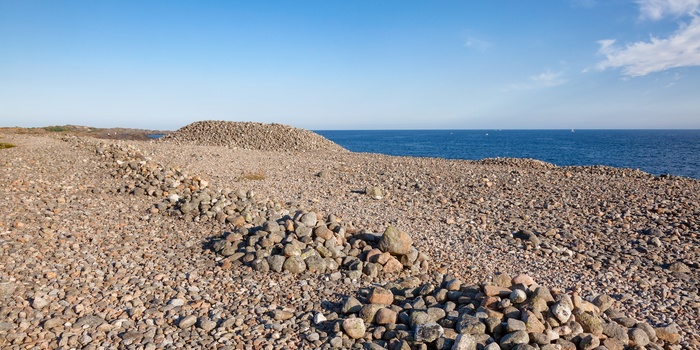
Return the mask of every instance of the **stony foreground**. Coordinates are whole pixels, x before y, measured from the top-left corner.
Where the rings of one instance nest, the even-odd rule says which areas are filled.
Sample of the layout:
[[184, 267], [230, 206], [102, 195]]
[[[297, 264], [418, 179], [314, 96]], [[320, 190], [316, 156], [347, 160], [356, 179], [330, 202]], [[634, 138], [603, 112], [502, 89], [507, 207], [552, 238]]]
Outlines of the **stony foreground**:
[[[230, 188], [238, 200], [258, 197], [281, 216], [286, 207], [324, 217], [332, 214], [346, 227], [381, 233], [391, 224], [411, 234], [414, 245], [431, 263], [401, 272], [352, 274], [339, 263], [340, 276], [328, 270], [273, 272], [251, 261], [232, 260], [210, 245], [236, 228], [236, 216], [178, 215], [162, 203], [172, 198], [140, 186], [99, 152], [99, 141], [5, 135], [17, 147], [0, 151], [4, 188], [1, 224], [0, 334], [2, 347], [29, 348], [199, 348], [304, 348], [370, 346], [404, 347], [413, 345], [448, 348], [472, 341], [485, 346], [489, 336], [504, 348], [523, 346], [502, 341], [507, 334], [534, 334], [533, 327], [560, 331], [555, 340], [538, 339], [566, 349], [566, 341], [614, 347], [610, 331], [587, 325], [579, 331], [561, 329], [567, 321], [586, 319], [576, 308], [626, 330], [628, 345], [698, 348], [699, 225], [698, 181], [675, 178], [657, 178], [634, 171], [600, 168], [554, 168], [545, 164], [502, 160], [477, 163], [328, 152], [296, 154], [156, 143], [133, 143], [156, 163], [181, 168], [183, 173], [195, 174], [212, 188]], [[506, 312], [507, 308], [521, 305], [540, 292], [545, 301], [537, 307], [544, 320]], [[615, 313], [604, 314], [600, 300], [577, 300], [576, 296], [610, 295]], [[538, 284], [513, 280], [523, 272], [535, 277]], [[368, 252], [358, 245], [358, 260], [369, 264]], [[574, 318], [550, 318], [568, 307]], [[381, 302], [371, 302], [374, 294], [386, 296]]]

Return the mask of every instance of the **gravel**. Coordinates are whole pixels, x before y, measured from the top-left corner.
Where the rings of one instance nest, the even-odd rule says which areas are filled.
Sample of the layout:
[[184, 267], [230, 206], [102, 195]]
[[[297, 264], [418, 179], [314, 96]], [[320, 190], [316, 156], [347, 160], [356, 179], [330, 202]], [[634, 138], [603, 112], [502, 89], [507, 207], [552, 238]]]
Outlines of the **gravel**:
[[[56, 138], [10, 134], [1, 136], [19, 147], [0, 151], [3, 205], [0, 209], [0, 320], [0, 345], [4, 348], [294, 348], [377, 347], [415, 338], [413, 321], [435, 318], [444, 333], [424, 346], [431, 348], [454, 343], [499, 344], [492, 329], [474, 303], [493, 305], [532, 299], [535, 291], [528, 287], [519, 294], [516, 281], [503, 277], [528, 275], [555, 295], [578, 296], [599, 309], [588, 312], [604, 321], [600, 327], [626, 335], [633, 341], [679, 348], [698, 348], [700, 244], [700, 182], [679, 177], [657, 177], [633, 170], [602, 167], [555, 167], [519, 160], [469, 162], [328, 151], [294, 151], [292, 146], [271, 151], [170, 142], [130, 142], [132, 155], [139, 155], [144, 164], [115, 165], [115, 159], [105, 151], [111, 146], [90, 138]], [[292, 223], [312, 223], [311, 213], [336, 235], [336, 227], [352, 228], [364, 234], [385, 232], [390, 225], [409, 235], [416, 250], [425, 256], [426, 265], [393, 274], [348, 274], [348, 270], [289, 273], [246, 262], [225, 264], [226, 259], [210, 245], [236, 231], [236, 222], [209, 217], [201, 205], [184, 214], [180, 205], [209, 189], [216, 193], [227, 188], [252, 209], [249, 217], [268, 219], [271, 212], [289, 210]], [[346, 319], [359, 317], [373, 288], [398, 284], [411, 281], [413, 290], [422, 289], [422, 302], [405, 296], [381, 308], [395, 308], [397, 323], [363, 322], [364, 330], [352, 320], [352, 338], [343, 330]], [[146, 163], [161, 165], [164, 173], [189, 178], [190, 194], [180, 192], [176, 197], [159, 187], [162, 179], [152, 179], [151, 188], [138, 185], [143, 180], [129, 175]], [[482, 322], [486, 333], [467, 336], [440, 323], [456, 311], [459, 322]], [[472, 297], [433, 303], [439, 293], [465, 293], [478, 290]], [[614, 346], [613, 338], [583, 336], [573, 342]], [[485, 286], [506, 287], [499, 300], [486, 298]], [[421, 339], [431, 339], [440, 330], [434, 324], [420, 329]], [[346, 301], [358, 301], [349, 314], [341, 312]], [[243, 176], [254, 168], [265, 175], [254, 179]], [[571, 310], [580, 326], [589, 319]], [[584, 334], [598, 332], [593, 318]], [[515, 316], [500, 319], [519, 328]], [[266, 221], [245, 223], [261, 229]], [[130, 150], [127, 143], [117, 143], [117, 149]], [[392, 320], [390, 312], [381, 312], [382, 319]], [[567, 314], [557, 307], [557, 319]], [[264, 230], [279, 228], [269, 222]], [[520, 341], [515, 333], [507, 340]]]

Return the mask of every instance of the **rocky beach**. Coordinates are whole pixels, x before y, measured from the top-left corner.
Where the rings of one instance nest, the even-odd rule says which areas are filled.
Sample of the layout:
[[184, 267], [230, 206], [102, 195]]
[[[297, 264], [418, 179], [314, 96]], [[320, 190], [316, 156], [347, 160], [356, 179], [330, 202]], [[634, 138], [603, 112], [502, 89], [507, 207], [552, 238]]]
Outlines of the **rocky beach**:
[[174, 348], [243, 349], [352, 348], [383, 349], [700, 349], [700, 180], [652, 175], [635, 170], [604, 167], [560, 167], [530, 159], [492, 159], [465, 161], [352, 153], [310, 131], [279, 125], [206, 121], [193, 123], [157, 141], [111, 140], [57, 133], [29, 134], [0, 129], [0, 141], [17, 146], [0, 150], [3, 204], [0, 208], [0, 349], [169, 349]]

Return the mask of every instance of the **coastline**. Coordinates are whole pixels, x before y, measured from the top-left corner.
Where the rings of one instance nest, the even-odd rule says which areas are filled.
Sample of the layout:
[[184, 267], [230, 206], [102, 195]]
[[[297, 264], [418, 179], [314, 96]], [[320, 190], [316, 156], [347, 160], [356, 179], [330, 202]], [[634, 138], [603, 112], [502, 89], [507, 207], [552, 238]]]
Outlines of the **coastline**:
[[[416, 247], [429, 256], [435, 267], [468, 283], [481, 283], [500, 271], [514, 275], [525, 271], [543, 284], [565, 288], [579, 287], [583, 294], [611, 293], [626, 313], [653, 324], [678, 323], [689, 347], [696, 346], [700, 340], [692, 329], [697, 329], [700, 244], [698, 214], [700, 180], [654, 176], [632, 170], [602, 167], [562, 168], [537, 165], [527, 161], [476, 162], [430, 158], [396, 157], [362, 153], [253, 151], [217, 146], [202, 146], [159, 142], [117, 141], [135, 146], [152, 159], [207, 179], [213, 186], [245, 188], [294, 207], [335, 215], [371, 231], [380, 232], [390, 223], [411, 234]], [[295, 293], [314, 293], [313, 299], [330, 297], [321, 290], [303, 290], [303, 277], [271, 276], [280, 292], [252, 286], [264, 283], [254, 272], [244, 270], [228, 273], [216, 270], [211, 253], [201, 252], [201, 242], [222, 229], [214, 223], [195, 223], [149, 214], [154, 200], [114, 192], [121, 184], [90, 150], [99, 140], [83, 139], [73, 143], [50, 137], [6, 134], [1, 138], [19, 146], [3, 151], [7, 198], [11, 204], [3, 208], [3, 241], [23, 253], [52, 256], [46, 249], [57, 236], [61, 251], [72, 251], [75, 243], [110, 256], [109, 252], [117, 252], [112, 261], [134, 254], [119, 249], [120, 238], [143, 246], [138, 267], [122, 261], [122, 268], [147, 268], [148, 256], [176, 254], [168, 249], [188, 251], [178, 272], [171, 275], [172, 282], [196, 284], [198, 292], [180, 291], [183, 296], [209, 304], [207, 312], [217, 308], [216, 298], [226, 298], [210, 289], [209, 284], [226, 289], [232, 274], [252, 290], [245, 305], [254, 304], [255, 298], [271, 298], [276, 306], [285, 305], [284, 287]], [[28, 284], [19, 288], [13, 302], [26, 308], [38, 289], [61, 301], [61, 277], [51, 273], [50, 263], [35, 276], [29, 264], [5, 261], [3, 269], [13, 266], [16, 280]], [[376, 281], [369, 279], [347, 284], [323, 286], [345, 296]], [[536, 231], [543, 243], [535, 247], [526, 244], [512, 234], [521, 230]], [[381, 187], [386, 195], [378, 201], [359, 193], [368, 186]], [[670, 265], [682, 260], [689, 272], [668, 271]], [[94, 270], [83, 269], [80, 273], [99, 280]], [[189, 280], [187, 274], [203, 277], [208, 283]], [[124, 309], [125, 315], [134, 318], [127, 310], [140, 307], [133, 303]], [[290, 335], [288, 342], [301, 346], [301, 340]], [[97, 244], [93, 235], [105, 235], [105, 241]], [[260, 180], [246, 180], [248, 174], [259, 174]], [[136, 286], [128, 295], [142, 294]], [[75, 272], [77, 261], [65, 273]], [[251, 342], [267, 333], [260, 331]], [[662, 244], [651, 243], [654, 236]], [[97, 216], [93, 207], [103, 210]]]

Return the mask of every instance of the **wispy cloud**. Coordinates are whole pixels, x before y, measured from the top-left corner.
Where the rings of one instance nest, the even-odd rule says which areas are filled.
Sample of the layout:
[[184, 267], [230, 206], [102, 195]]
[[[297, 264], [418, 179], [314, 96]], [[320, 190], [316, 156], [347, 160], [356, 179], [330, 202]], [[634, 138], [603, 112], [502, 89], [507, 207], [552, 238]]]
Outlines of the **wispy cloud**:
[[485, 39], [478, 36], [472, 35], [468, 35], [464, 43], [464, 46], [475, 51], [480, 52], [485, 52], [495, 45], [488, 40]]
[[640, 7], [640, 18], [645, 19], [658, 20], [668, 16], [691, 18], [689, 23], [679, 20], [679, 27], [673, 34], [666, 38], [650, 37], [649, 41], [642, 41], [619, 46], [614, 39], [599, 40], [599, 54], [605, 55], [605, 59], [596, 66], [599, 70], [622, 68], [622, 74], [629, 77], [643, 76], [652, 73], [680, 67], [700, 66], [700, 0], [640, 0], [636, 2]]
[[640, 18], [645, 19], [658, 20], [667, 16], [672, 16], [676, 17], [688, 14], [696, 13], [700, 7], [700, 0], [637, 0], [636, 2], [640, 8]]
[[566, 83], [568, 81], [563, 76], [563, 71], [556, 72], [552, 72], [551, 70], [546, 70], [539, 74], [528, 77], [527, 82], [521, 83], [510, 84], [506, 90], [506, 91], [513, 90], [525, 90], [538, 89], [558, 86]]

